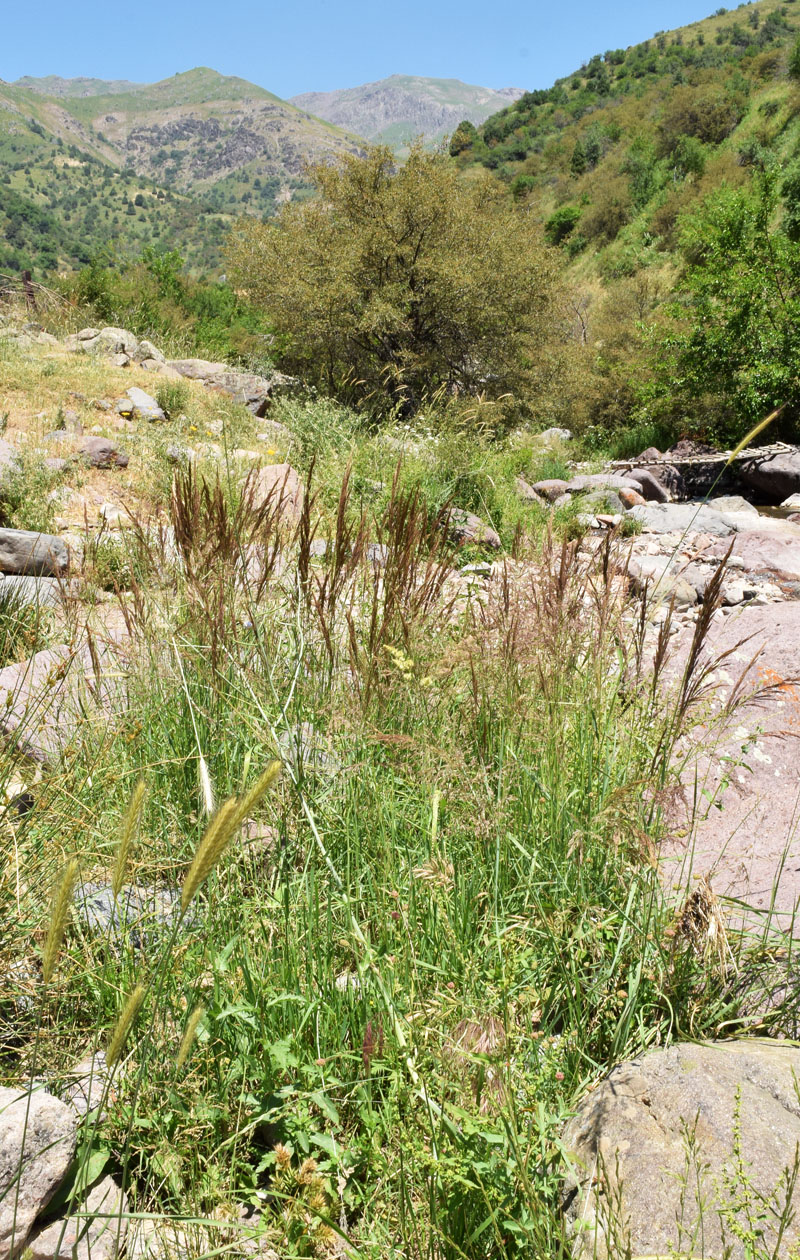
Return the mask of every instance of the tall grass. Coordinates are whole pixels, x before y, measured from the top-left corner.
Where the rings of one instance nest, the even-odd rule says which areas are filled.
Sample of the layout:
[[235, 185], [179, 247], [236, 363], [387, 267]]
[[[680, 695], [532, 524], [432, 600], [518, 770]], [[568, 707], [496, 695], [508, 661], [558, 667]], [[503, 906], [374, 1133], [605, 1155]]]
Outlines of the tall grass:
[[[675, 771], [677, 740], [706, 714], [702, 636], [675, 688], [667, 684], [668, 628], [650, 665], [644, 646], [646, 621], [630, 615], [613, 542], [591, 553], [550, 533], [528, 541], [481, 586], [461, 577], [443, 525], [448, 507], [398, 471], [373, 505], [363, 502], [350, 471], [325, 457], [315, 470], [294, 536], [271, 504], [255, 509], [250, 488], [181, 473], [172, 495], [173, 552], [160, 551], [142, 525], [138, 575], [122, 600], [135, 656], [127, 711], [116, 725], [89, 735], [43, 786], [32, 811], [12, 821], [15, 875], [0, 880], [4, 1021], [0, 1053], [4, 1078], [23, 1083], [32, 1067], [56, 1080], [88, 1048], [110, 1047], [114, 1099], [84, 1125], [83, 1157], [124, 1178], [134, 1215], [171, 1219], [186, 1251], [242, 1253], [249, 1233], [282, 1256], [471, 1257], [567, 1256], [559, 1205], [561, 1120], [584, 1089], [624, 1057], [679, 1036], [723, 1035], [746, 1005], [747, 992], [676, 930], [652, 860]], [[39, 890], [65, 858], [80, 848], [82, 878], [184, 890], [184, 914], [161, 933], [90, 932], [74, 912], [45, 994], [35, 982], [35, 940], [48, 913]], [[285, 772], [266, 796], [257, 771], [279, 757]], [[8, 967], [34, 967], [26, 1003]], [[742, 975], [747, 943], [731, 937], [730, 955]], [[764, 1028], [783, 1019], [788, 1001], [764, 1016]], [[208, 796], [227, 802], [209, 823]], [[322, 559], [310, 547], [315, 537], [328, 541]]]

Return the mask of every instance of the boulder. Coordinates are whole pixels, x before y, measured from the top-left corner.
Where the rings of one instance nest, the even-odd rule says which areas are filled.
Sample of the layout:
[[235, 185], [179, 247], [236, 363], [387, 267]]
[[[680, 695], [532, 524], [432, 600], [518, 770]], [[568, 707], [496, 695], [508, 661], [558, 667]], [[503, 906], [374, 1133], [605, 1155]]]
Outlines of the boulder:
[[0, 576], [0, 605], [7, 600], [13, 601], [16, 606], [55, 607], [61, 603], [66, 592], [64, 583], [57, 578], [49, 577], [5, 574]]
[[617, 493], [623, 507], [627, 509], [632, 507], [645, 505], [646, 500], [641, 493], [629, 487], [621, 487]]
[[127, 390], [127, 396], [132, 406], [132, 413], [135, 418], [151, 421], [162, 421], [166, 419], [165, 413], [154, 398], [138, 387], [133, 387]]
[[[124, 885], [115, 898], [110, 884], [83, 881], [74, 893], [74, 904], [77, 918], [90, 933], [108, 938], [116, 947], [127, 941], [137, 950], [147, 949], [164, 936], [180, 918], [180, 891], [140, 885]], [[192, 921], [189, 915], [185, 923]]]
[[121, 354], [132, 358], [136, 357], [139, 347], [138, 338], [127, 330], [111, 326], [98, 330], [87, 328], [78, 333], [74, 346], [68, 339], [68, 347], [84, 353], [99, 353], [109, 355], [116, 355]]
[[530, 502], [544, 504], [548, 501], [544, 497], [537, 492], [533, 486], [529, 484], [525, 478], [521, 476], [517, 476], [515, 483], [515, 489], [518, 497], [525, 502]]
[[99, 436], [90, 436], [83, 439], [79, 447], [79, 452], [85, 463], [92, 467], [98, 468], [127, 467], [129, 460], [128, 454], [116, 445], [113, 440]]
[[570, 493], [584, 493], [597, 490], [616, 490], [623, 487], [638, 488], [637, 483], [631, 480], [627, 474], [623, 475], [612, 473], [601, 473], [597, 474], [585, 474], [574, 476], [566, 485], [565, 490]]
[[629, 558], [627, 570], [635, 590], [640, 593], [647, 591], [649, 601], [660, 604], [674, 601], [676, 608], [689, 608], [697, 603], [698, 595], [695, 587], [678, 569], [676, 562], [669, 557], [661, 556], [635, 555]]
[[40, 763], [55, 764], [66, 747], [72, 744], [83, 727], [88, 724], [107, 726], [124, 704], [125, 661], [119, 643], [95, 643], [93, 652], [86, 643], [75, 651], [65, 644], [40, 651], [26, 661], [11, 664], [0, 670], [0, 734], [6, 736], [22, 754]]
[[709, 500], [708, 506], [718, 511], [728, 513], [744, 513], [755, 516], [759, 516], [758, 509], [740, 495], [722, 495]]
[[226, 372], [227, 368], [225, 364], [217, 362], [212, 362], [197, 358], [184, 359], [167, 361], [167, 365], [181, 376], [191, 379], [203, 381]]
[[629, 471], [626, 475], [627, 480], [636, 484], [644, 499], [655, 502], [668, 502], [670, 497], [669, 489], [648, 470], [643, 468], [636, 468]]
[[69, 554], [65, 543], [57, 536], [30, 531], [11, 529], [0, 529], [0, 572], [6, 574], [62, 576], [69, 568]]
[[76, 1151], [77, 1115], [69, 1106], [41, 1090], [0, 1088], [0, 1260], [4, 1260], [21, 1250], [36, 1219], [47, 1205], [67, 1173]]
[[115, 1260], [125, 1241], [128, 1223], [128, 1205], [127, 1198], [110, 1176], [104, 1176], [85, 1196], [81, 1202], [75, 1205], [74, 1215], [53, 1222], [32, 1235], [27, 1244], [30, 1251], [30, 1260]]
[[650, 504], [629, 509], [628, 516], [640, 522], [644, 531], [650, 533], [671, 533], [700, 532], [721, 537], [731, 534], [735, 529], [735, 521], [729, 516], [704, 505], [671, 503], [667, 504]]
[[469, 544], [478, 544], [494, 549], [500, 549], [502, 545], [499, 535], [478, 516], [463, 509], [453, 507], [446, 516], [449, 536], [452, 540], [460, 545]]
[[613, 488], [599, 488], [586, 493], [581, 494], [580, 507], [596, 515], [610, 513], [616, 515], [622, 514], [624, 510], [623, 501]]
[[[649, 1257], [685, 1254], [687, 1241], [702, 1236], [702, 1254], [744, 1260], [754, 1254], [732, 1225], [747, 1226], [741, 1203], [737, 1214], [734, 1200], [747, 1192], [737, 1175], [737, 1127], [741, 1136], [740, 1154], [756, 1197], [780, 1193], [780, 1180], [793, 1165], [800, 1138], [800, 1112], [796, 1084], [800, 1068], [800, 1049], [788, 1043], [743, 1040], [700, 1044], [681, 1044], [647, 1053], [614, 1069], [580, 1104], [562, 1139], [572, 1166], [564, 1187], [566, 1213], [576, 1259], [610, 1260], [623, 1254]], [[775, 1216], [756, 1207], [764, 1236], [759, 1241], [760, 1254], [773, 1255], [778, 1244]], [[800, 1183], [796, 1184], [791, 1201], [794, 1217], [783, 1237], [780, 1255], [786, 1255], [800, 1236]]]
[[154, 361], [163, 364], [166, 362], [164, 354], [147, 339], [144, 339], [139, 342], [137, 354], [138, 361]]
[[781, 508], [793, 512], [800, 511], [800, 493], [790, 496], [781, 503]]
[[7, 474], [14, 472], [19, 466], [19, 459], [18, 454], [14, 447], [4, 438], [0, 437], [0, 479], [4, 478]]
[[262, 467], [250, 481], [250, 490], [252, 507], [258, 510], [268, 503], [276, 510], [278, 515], [285, 523], [296, 525], [300, 520], [304, 499], [304, 489], [298, 473], [289, 463], [281, 463]]
[[738, 478], [746, 485], [758, 491], [770, 502], [779, 503], [791, 496], [800, 492], [800, 448], [794, 448], [783, 452], [744, 461], [737, 466]]
[[[782, 530], [776, 529], [765, 530], [759, 529], [737, 532], [733, 547], [733, 555], [742, 561], [746, 572], [765, 575], [778, 581], [791, 582], [800, 582], [800, 530], [792, 522], [780, 522], [786, 527]], [[708, 553], [719, 555], [726, 549], [719, 544], [714, 544]]]
[[540, 496], [548, 501], [553, 503], [567, 491], [567, 481], [560, 479], [546, 479], [534, 483], [532, 489]]

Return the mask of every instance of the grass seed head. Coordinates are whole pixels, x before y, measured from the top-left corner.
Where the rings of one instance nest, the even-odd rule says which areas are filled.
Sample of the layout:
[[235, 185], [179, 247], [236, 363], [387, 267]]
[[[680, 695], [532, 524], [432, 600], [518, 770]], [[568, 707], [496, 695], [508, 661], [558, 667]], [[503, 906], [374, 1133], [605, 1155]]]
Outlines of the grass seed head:
[[43, 953], [42, 968], [44, 983], [49, 983], [53, 976], [69, 918], [74, 886], [77, 879], [79, 867], [77, 859], [72, 857], [67, 864], [53, 898], [47, 935]]
[[124, 881], [132, 842], [137, 832], [146, 793], [146, 788], [144, 780], [140, 779], [134, 788], [128, 808], [124, 819], [113, 868], [111, 884], [114, 897], [118, 896]]
[[124, 1048], [128, 1036], [145, 996], [145, 988], [141, 985], [137, 985], [130, 995], [121, 1013], [109, 1042], [106, 1057], [107, 1066], [111, 1067], [117, 1062]]

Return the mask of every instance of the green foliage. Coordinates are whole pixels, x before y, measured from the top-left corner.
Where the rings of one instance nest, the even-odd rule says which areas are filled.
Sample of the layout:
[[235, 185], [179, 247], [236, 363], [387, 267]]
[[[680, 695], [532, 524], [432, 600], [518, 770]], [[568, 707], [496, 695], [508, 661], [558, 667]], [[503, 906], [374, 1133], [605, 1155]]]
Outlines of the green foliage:
[[438, 391], [492, 397], [512, 394], [517, 405], [533, 406], [556, 369], [560, 316], [558, 304], [558, 265], [532, 215], [510, 203], [501, 187], [488, 177], [463, 182], [447, 159], [416, 146], [398, 170], [388, 148], [372, 149], [365, 158], [349, 157], [339, 166], [317, 166], [310, 172], [320, 196], [309, 203], [284, 205], [275, 224], [240, 223], [228, 256], [237, 284], [264, 310], [285, 342], [281, 363], [308, 381], [380, 415], [394, 408], [415, 409]]
[[188, 385], [183, 381], [165, 380], [159, 383], [156, 392], [156, 401], [168, 418], [176, 417], [186, 410], [189, 403], [190, 394]]
[[458, 125], [451, 138], [449, 148], [450, 155], [456, 157], [462, 152], [474, 143], [478, 135], [477, 129], [472, 122], [468, 120], [464, 120]]
[[582, 212], [581, 207], [573, 205], [566, 205], [559, 208], [546, 222], [545, 231], [547, 238], [552, 245], [560, 245], [571, 235], [580, 220]]
[[128, 328], [141, 337], [146, 337], [177, 355], [190, 352], [210, 358], [250, 366], [254, 370], [270, 369], [271, 328], [262, 314], [225, 283], [192, 279], [186, 273], [183, 259], [177, 251], [160, 252], [148, 247], [137, 261], [99, 255], [75, 275], [60, 283], [63, 293], [86, 310], [86, 321]]
[[796, 228], [796, 176], [790, 175], [784, 183], [788, 204], [782, 220], [777, 213], [780, 207], [778, 178], [776, 172], [759, 173], [752, 189], [719, 188], [682, 225], [682, 248], [688, 266], [679, 288], [680, 302], [675, 308], [676, 326], [661, 348], [661, 391], [678, 406], [702, 398], [714, 433], [724, 442], [734, 441], [777, 406], [788, 404], [781, 424], [791, 432], [800, 417], [800, 352], [796, 332], [800, 315], [800, 252]]

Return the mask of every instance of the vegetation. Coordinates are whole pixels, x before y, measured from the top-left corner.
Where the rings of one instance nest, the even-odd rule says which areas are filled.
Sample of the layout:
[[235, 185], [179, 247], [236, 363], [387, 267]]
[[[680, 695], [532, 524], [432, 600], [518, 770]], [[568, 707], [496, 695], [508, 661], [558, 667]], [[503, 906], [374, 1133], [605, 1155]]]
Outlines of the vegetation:
[[393, 409], [412, 414], [438, 393], [494, 398], [509, 394], [518, 411], [535, 409], [552, 389], [557, 371], [555, 344], [559, 323], [557, 266], [533, 217], [512, 205], [491, 178], [463, 183], [443, 155], [426, 153], [418, 144], [398, 170], [389, 148], [374, 148], [366, 159], [348, 158], [339, 166], [319, 165], [310, 173], [320, 196], [304, 203], [284, 205], [275, 223], [241, 222], [228, 255], [239, 285], [268, 312], [282, 341], [282, 362], [306, 380], [344, 399], [360, 398], [375, 413]]

